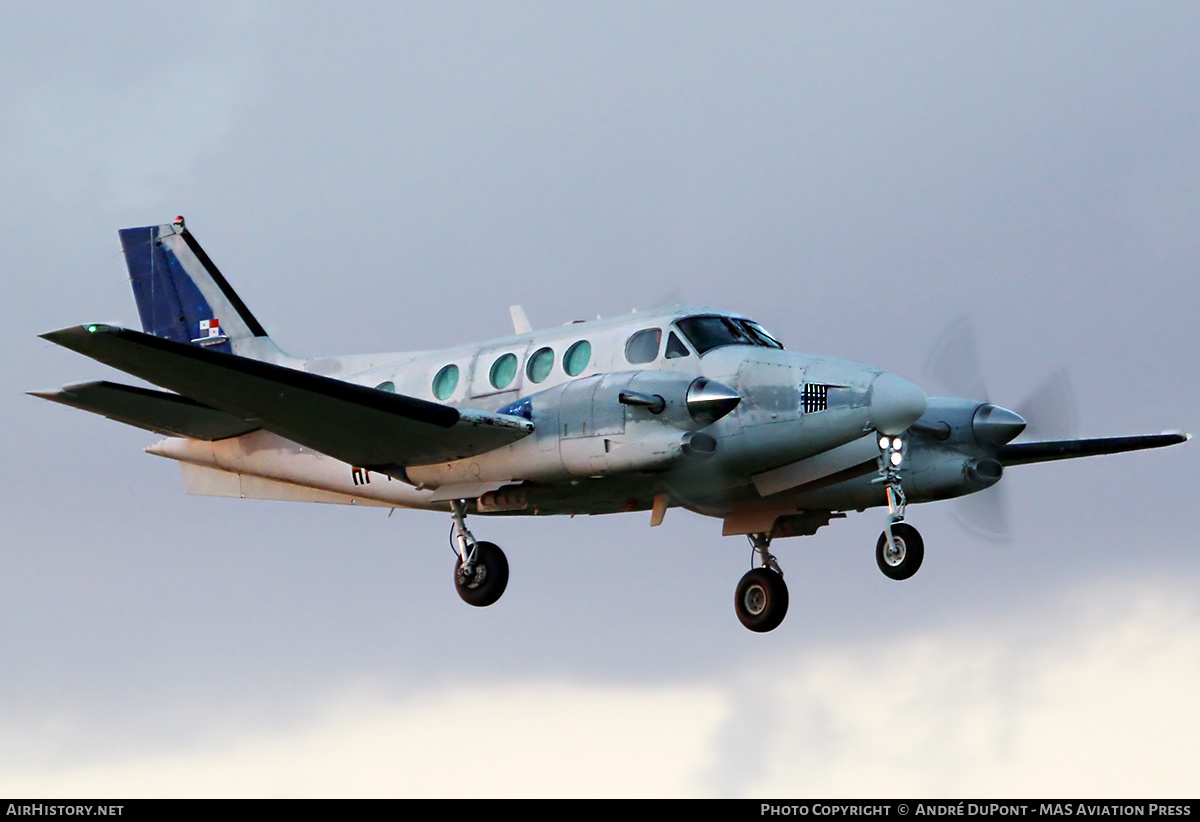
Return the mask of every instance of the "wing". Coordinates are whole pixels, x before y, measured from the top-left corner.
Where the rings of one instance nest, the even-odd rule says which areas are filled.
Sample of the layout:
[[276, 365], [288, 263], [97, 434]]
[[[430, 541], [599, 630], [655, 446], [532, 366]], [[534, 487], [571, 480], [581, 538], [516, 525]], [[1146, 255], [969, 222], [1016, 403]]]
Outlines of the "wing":
[[85, 325], [42, 334], [45, 339], [170, 390], [257, 427], [351, 464], [403, 476], [404, 466], [438, 463], [477, 455], [514, 442], [533, 431], [533, 423], [520, 417], [458, 408], [348, 383], [343, 381], [107, 325]]
[[1186, 442], [1191, 436], [1181, 431], [1154, 435], [1007, 444], [1000, 448], [997, 456], [1004, 466], [1009, 466], [1117, 453], [1169, 446]]

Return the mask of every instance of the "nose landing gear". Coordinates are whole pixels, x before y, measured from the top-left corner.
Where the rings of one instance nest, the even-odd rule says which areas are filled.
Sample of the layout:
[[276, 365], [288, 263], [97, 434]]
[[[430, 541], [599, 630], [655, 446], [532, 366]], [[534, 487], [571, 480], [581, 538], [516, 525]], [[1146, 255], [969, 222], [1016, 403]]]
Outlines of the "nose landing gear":
[[923, 560], [924, 550], [923, 541], [918, 531], [914, 527], [903, 522], [907, 500], [901, 485], [900, 471], [903, 460], [904, 443], [900, 438], [883, 435], [878, 439], [881, 452], [880, 476], [876, 481], [884, 484], [888, 505], [888, 512], [883, 531], [877, 542], [876, 553], [878, 567], [888, 577], [895, 580], [904, 580], [913, 576], [919, 569]]
[[876, 547], [876, 555], [878, 567], [888, 577], [895, 580], [904, 580], [913, 576], [919, 569], [923, 560], [924, 547], [922, 538], [917, 530], [906, 523], [898, 522], [891, 525], [891, 542], [889, 546], [887, 531], [881, 534]]

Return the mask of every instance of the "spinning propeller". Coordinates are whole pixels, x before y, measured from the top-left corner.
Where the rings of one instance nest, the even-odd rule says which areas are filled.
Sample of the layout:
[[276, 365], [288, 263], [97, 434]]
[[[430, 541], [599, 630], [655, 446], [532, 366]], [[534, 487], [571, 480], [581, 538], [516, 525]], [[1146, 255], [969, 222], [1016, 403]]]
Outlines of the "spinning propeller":
[[[1065, 370], [1061, 368], [1054, 371], [1031, 391], [1012, 411], [991, 404], [979, 359], [974, 324], [965, 316], [953, 322], [934, 344], [926, 361], [926, 372], [953, 396], [974, 399], [984, 403], [976, 412], [972, 425], [976, 441], [984, 445], [994, 445], [996, 450], [1023, 433], [1028, 440], [1064, 440], [1074, 438], [1078, 422], [1074, 394]], [[1009, 505], [1004, 488], [999, 483], [991, 488], [960, 498], [955, 505], [955, 518], [972, 533], [992, 541], [1006, 541], [1010, 534]]]

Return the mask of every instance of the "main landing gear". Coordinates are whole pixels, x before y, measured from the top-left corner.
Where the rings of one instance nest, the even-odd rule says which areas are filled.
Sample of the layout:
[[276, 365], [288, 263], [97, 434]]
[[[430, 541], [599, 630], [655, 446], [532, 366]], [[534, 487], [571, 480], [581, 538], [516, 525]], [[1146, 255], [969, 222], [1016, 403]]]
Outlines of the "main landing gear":
[[788, 590], [783, 578], [783, 574], [774, 556], [769, 552], [770, 538], [765, 534], [753, 534], [748, 537], [763, 566], [746, 573], [739, 582], [735, 595], [735, 610], [740, 621], [749, 630], [757, 632], [769, 632], [779, 626], [786, 615], [789, 603]]
[[477, 542], [465, 524], [465, 501], [456, 500], [451, 502], [454, 522], [453, 538], [458, 556], [455, 567], [455, 583], [459, 596], [467, 603], [480, 608], [496, 603], [504, 592], [508, 583], [509, 570], [505, 553], [496, 545], [489, 542]]

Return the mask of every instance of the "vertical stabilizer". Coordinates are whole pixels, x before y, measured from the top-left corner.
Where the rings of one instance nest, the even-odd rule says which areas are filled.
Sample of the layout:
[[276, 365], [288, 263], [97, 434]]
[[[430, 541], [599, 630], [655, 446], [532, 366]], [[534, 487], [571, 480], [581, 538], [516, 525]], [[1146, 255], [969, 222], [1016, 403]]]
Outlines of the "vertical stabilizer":
[[123, 229], [119, 232], [143, 329], [146, 333], [180, 342], [283, 364], [289, 359], [270, 340], [266, 332], [186, 227], [181, 216], [171, 224]]

